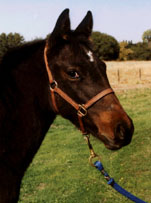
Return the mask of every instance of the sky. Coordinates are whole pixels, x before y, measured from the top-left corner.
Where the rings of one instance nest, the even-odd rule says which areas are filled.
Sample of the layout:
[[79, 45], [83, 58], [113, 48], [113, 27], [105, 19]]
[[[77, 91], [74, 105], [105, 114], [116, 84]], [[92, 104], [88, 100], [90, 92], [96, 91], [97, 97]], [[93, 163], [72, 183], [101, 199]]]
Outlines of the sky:
[[45, 38], [48, 34], [52, 32], [55, 25], [57, 19], [61, 12], [66, 8], [70, 8], [70, 13], [71, 25], [72, 29], [75, 29], [84, 17], [88, 10], [92, 11], [94, 24], [93, 31], [99, 31], [110, 35], [116, 38], [119, 42], [125, 40], [129, 41], [131, 40], [135, 43], [141, 41], [143, 32], [151, 28], [151, 0], [0, 0], [0, 34], [4, 32], [5, 33], [15, 32], [19, 33], [24, 36], [26, 41], [32, 40], [36, 38]]

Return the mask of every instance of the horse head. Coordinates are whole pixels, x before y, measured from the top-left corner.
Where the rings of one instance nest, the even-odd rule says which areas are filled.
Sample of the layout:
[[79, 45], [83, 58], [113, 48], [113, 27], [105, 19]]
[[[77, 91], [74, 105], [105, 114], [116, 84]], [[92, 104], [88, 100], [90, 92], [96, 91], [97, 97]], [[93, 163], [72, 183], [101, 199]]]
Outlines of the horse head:
[[[88, 11], [85, 17], [75, 30], [71, 30], [70, 27], [69, 10], [67, 9], [62, 12], [57, 21], [53, 31], [47, 40], [47, 61], [52, 74], [53, 79], [57, 82], [57, 86], [74, 101], [79, 104], [85, 104], [99, 93], [111, 88], [107, 76], [105, 63], [98, 58], [93, 50], [93, 45], [90, 37], [91, 37], [93, 22], [91, 11]], [[130, 143], [134, 129], [132, 121], [124, 110], [115, 94], [113, 92], [109, 92], [96, 101], [87, 109], [87, 113], [83, 118], [83, 125], [87, 132], [93, 135], [103, 142], [108, 149], [118, 149]], [[55, 93], [55, 103], [60, 115], [69, 120], [79, 128], [79, 123], [76, 109], [68, 102], [58, 94]]]

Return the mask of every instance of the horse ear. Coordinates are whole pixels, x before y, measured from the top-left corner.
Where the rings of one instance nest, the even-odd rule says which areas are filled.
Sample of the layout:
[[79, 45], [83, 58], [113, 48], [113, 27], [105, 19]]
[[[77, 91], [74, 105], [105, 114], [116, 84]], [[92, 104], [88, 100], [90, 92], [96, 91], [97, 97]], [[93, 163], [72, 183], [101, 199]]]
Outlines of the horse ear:
[[70, 24], [69, 13], [69, 9], [65, 9], [60, 15], [61, 16], [59, 16], [53, 31], [50, 36], [51, 41], [59, 39], [66, 39], [68, 34], [70, 31]]
[[82, 34], [89, 38], [92, 32], [93, 23], [93, 19], [91, 11], [88, 11], [86, 15], [82, 21], [75, 30], [76, 33]]

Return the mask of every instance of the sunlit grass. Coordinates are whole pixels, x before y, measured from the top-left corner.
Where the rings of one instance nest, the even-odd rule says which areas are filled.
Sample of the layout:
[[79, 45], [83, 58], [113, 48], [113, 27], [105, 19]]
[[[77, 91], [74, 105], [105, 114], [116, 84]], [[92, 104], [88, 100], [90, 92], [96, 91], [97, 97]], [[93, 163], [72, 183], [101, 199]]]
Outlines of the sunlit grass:
[[[89, 152], [86, 144], [80, 132], [74, 128], [70, 122], [59, 117], [58, 116], [54, 123], [50, 129], [41, 147], [27, 171], [23, 180], [20, 198], [20, 203], [89, 203], [124, 203], [131, 202], [116, 192], [109, 186], [107, 185], [105, 180], [95, 168], [89, 166], [88, 161]], [[123, 92], [118, 95], [121, 102], [125, 109], [133, 120], [135, 127], [135, 132], [132, 143], [118, 151], [110, 151], [105, 148], [103, 144], [94, 139], [90, 138], [96, 152], [101, 155], [103, 164], [108, 173], [122, 186], [129, 191], [148, 202], [151, 202], [151, 183], [150, 179], [151, 175], [151, 107], [151, 89], [146, 89], [144, 90], [134, 90]]]

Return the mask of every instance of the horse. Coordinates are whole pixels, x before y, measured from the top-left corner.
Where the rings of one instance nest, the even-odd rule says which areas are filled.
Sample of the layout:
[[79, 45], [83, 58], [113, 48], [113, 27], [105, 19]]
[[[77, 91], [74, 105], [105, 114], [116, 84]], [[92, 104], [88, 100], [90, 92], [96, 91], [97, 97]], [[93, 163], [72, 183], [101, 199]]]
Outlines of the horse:
[[91, 134], [103, 142], [108, 149], [115, 150], [127, 145], [131, 142], [134, 129], [133, 123], [131, 119], [124, 110], [109, 83], [106, 72], [106, 66], [104, 62], [99, 59], [93, 49], [93, 44], [91, 37], [93, 22], [92, 11], [88, 11], [85, 17], [75, 30], [71, 30], [70, 26], [69, 9], [65, 9], [60, 15], [52, 32], [44, 39], [32, 42], [29, 42], [8, 51], [3, 58], [0, 64], [0, 203], [15, 203], [19, 200], [20, 185], [25, 172], [39, 148], [49, 128], [58, 114], [67, 119], [85, 134]]

